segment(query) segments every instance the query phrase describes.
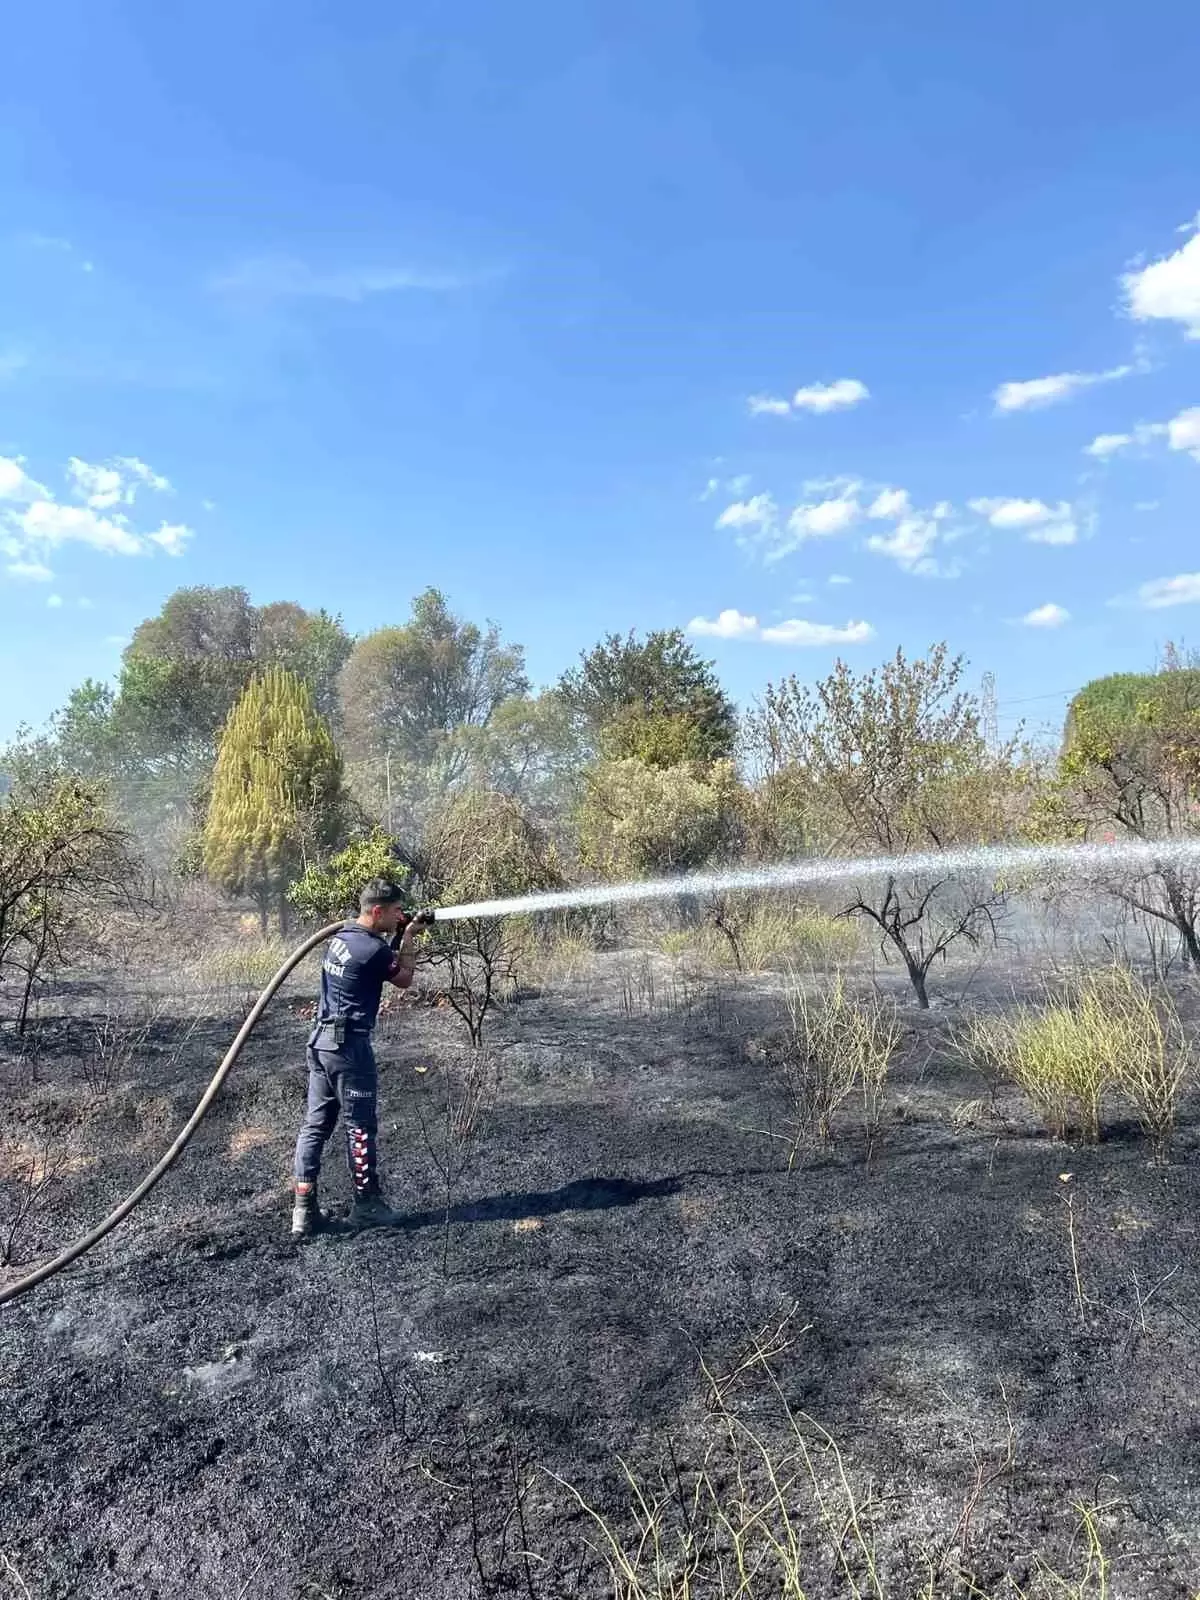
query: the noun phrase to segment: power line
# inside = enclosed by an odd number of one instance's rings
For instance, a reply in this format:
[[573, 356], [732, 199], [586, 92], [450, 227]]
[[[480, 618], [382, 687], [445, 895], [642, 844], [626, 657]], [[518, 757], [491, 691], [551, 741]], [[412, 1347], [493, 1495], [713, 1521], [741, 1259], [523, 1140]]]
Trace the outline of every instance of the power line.
[[999, 703], [997, 709], [1002, 711], [1011, 707], [1074, 695], [1077, 691], [1071, 688]]

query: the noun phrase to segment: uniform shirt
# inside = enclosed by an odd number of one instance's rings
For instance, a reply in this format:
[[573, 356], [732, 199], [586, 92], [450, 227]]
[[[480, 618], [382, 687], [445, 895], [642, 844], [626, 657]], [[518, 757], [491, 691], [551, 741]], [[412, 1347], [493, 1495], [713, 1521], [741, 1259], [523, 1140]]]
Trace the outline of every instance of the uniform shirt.
[[400, 963], [388, 940], [351, 920], [329, 942], [322, 966], [318, 1022], [341, 1021], [355, 1031], [369, 1032], [374, 1027], [379, 1009], [383, 985]]

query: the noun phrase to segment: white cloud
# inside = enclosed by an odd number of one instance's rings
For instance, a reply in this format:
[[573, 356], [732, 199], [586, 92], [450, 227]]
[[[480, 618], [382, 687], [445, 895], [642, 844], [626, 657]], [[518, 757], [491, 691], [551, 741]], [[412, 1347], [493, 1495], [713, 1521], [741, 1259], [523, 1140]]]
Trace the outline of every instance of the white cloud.
[[971, 500], [969, 504], [971, 509], [986, 517], [992, 526], [999, 528], [1012, 528], [1028, 526], [1052, 519], [1054, 515], [1052, 509], [1039, 500], [1025, 500], [1013, 498], [996, 498], [984, 497]]
[[67, 506], [48, 500], [38, 500], [17, 519], [20, 529], [32, 544], [54, 548], [70, 542], [82, 543], [108, 554], [137, 555], [144, 550], [143, 542], [126, 524], [123, 518], [106, 518], [90, 508]]
[[907, 491], [902, 489], [885, 489], [880, 492], [871, 505], [867, 514], [873, 520], [892, 520], [907, 515], [910, 509], [910, 499]]
[[[173, 557], [182, 554], [193, 534], [185, 524], [161, 522], [156, 532], [138, 530], [124, 509], [143, 491], [171, 492], [170, 482], [138, 457], [119, 457], [98, 465], [73, 456], [69, 458], [64, 475], [70, 492], [81, 504], [66, 503], [56, 498], [54, 491], [28, 477], [20, 458], [0, 458], [0, 503], [0, 537], [0, 554], [9, 577], [35, 582], [49, 582], [52, 578], [52, 556], [68, 545], [83, 545], [108, 556], [147, 556], [160, 551]], [[71, 603], [77, 609], [91, 609], [92, 601], [83, 597]]]
[[697, 617], [688, 624], [687, 631], [694, 636], [729, 639], [749, 639], [772, 644], [812, 647], [860, 643], [874, 637], [874, 630], [867, 622], [851, 621], [842, 626], [815, 623], [793, 618], [771, 626], [761, 626], [757, 618], [731, 608], [721, 612], [715, 620]]
[[1190, 408], [1182, 412], [1166, 424], [1169, 447], [1173, 450], [1183, 450], [1191, 454], [1196, 460], [1200, 462], [1200, 406]]
[[843, 496], [811, 505], [799, 505], [791, 513], [788, 523], [789, 529], [798, 541], [811, 537], [830, 537], [845, 531], [856, 521], [861, 513], [861, 508], [854, 496]]
[[55, 609], [63, 607], [63, 600], [61, 596], [57, 594], [51, 594], [47, 599], [46, 603], [47, 607]]
[[1091, 443], [1084, 448], [1084, 453], [1099, 459], [1103, 459], [1119, 452], [1134, 442], [1133, 435], [1118, 433], [1099, 434]]
[[842, 378], [828, 385], [816, 384], [799, 388], [792, 397], [792, 408], [821, 414], [835, 410], [853, 407], [869, 398], [869, 390], [860, 380]]
[[1122, 280], [1130, 315], [1136, 320], [1166, 320], [1181, 323], [1188, 338], [1200, 338], [1200, 232], [1196, 232], [1179, 250], [1139, 270], [1126, 274]]
[[203, 509], [207, 512], [214, 512], [217, 508], [215, 502], [206, 499], [201, 502]]
[[786, 416], [790, 415], [791, 407], [787, 399], [758, 395], [749, 397], [747, 403], [750, 415], [763, 415]]
[[1030, 542], [1054, 546], [1072, 545], [1078, 541], [1078, 529], [1075, 523], [1070, 519], [1049, 523], [1030, 529], [1025, 537]]
[[765, 531], [776, 525], [778, 512], [775, 502], [769, 493], [753, 496], [750, 500], [735, 502], [725, 508], [718, 518], [715, 525], [717, 529], [740, 529], [757, 528]]
[[67, 469], [73, 492], [93, 509], [104, 509], [120, 503], [123, 498], [123, 482], [121, 474], [116, 468], [90, 464], [73, 456], [68, 462]]
[[1138, 603], [1148, 609], [1159, 609], [1181, 604], [1200, 603], [1200, 571], [1156, 580], [1142, 584], [1137, 593]]
[[1061, 501], [1053, 507], [1039, 500], [1027, 500], [1016, 498], [985, 498], [970, 500], [971, 509], [986, 517], [991, 526], [1003, 530], [1024, 529], [1029, 541], [1048, 544], [1063, 545], [1077, 542], [1078, 532], [1071, 504]]
[[361, 268], [317, 270], [296, 258], [267, 256], [245, 260], [210, 282], [217, 292], [269, 299], [294, 298], [323, 298], [355, 303], [374, 295], [410, 291], [446, 292], [464, 288], [479, 277], [407, 267]]
[[826, 647], [834, 645], [863, 643], [874, 637], [874, 629], [866, 621], [850, 621], [841, 627], [798, 619], [790, 619], [762, 630], [761, 637], [764, 642], [804, 647]]
[[123, 648], [129, 644], [130, 640], [128, 636], [114, 635], [110, 635], [105, 638], [104, 643], [110, 647]]
[[117, 457], [109, 464], [92, 464], [72, 456], [68, 462], [67, 470], [73, 493], [94, 510], [104, 510], [118, 504], [133, 504], [140, 484], [156, 492], [170, 492], [171, 486], [168, 479], [154, 472], [146, 463], [135, 457]]
[[938, 529], [936, 521], [918, 515], [904, 518], [889, 535], [872, 535], [867, 541], [868, 549], [893, 559], [905, 570], [920, 574], [931, 574], [935, 569], [935, 564], [929, 554], [938, 539]]
[[852, 582], [851, 578], [842, 574], [831, 574], [827, 581], [831, 585], [839, 586], [848, 585]]
[[[156, 473], [146, 463], [135, 457], [117, 457], [115, 462], [129, 474], [155, 492], [172, 492], [172, 486], [166, 477]], [[132, 486], [128, 498], [133, 501]]]
[[1021, 620], [1024, 625], [1037, 628], [1055, 628], [1063, 625], [1070, 619], [1070, 613], [1062, 607], [1054, 603], [1048, 603], [1032, 610], [1023, 616]]
[[756, 637], [759, 632], [759, 624], [756, 617], [743, 614], [739, 611], [731, 608], [722, 611], [714, 621], [701, 617], [695, 617], [687, 626], [687, 631], [696, 636], [729, 639]]
[[748, 473], [743, 473], [727, 479], [726, 486], [728, 492], [738, 496], [744, 495], [750, 486], [752, 479], [752, 475]]
[[0, 500], [18, 503], [29, 503], [49, 496], [49, 490], [28, 476], [24, 470], [21, 458], [0, 457]]
[[149, 534], [150, 543], [157, 544], [159, 550], [166, 550], [167, 555], [182, 555], [194, 535], [188, 526], [181, 522], [164, 522], [156, 533]]
[[149, 535], [149, 539], [171, 556], [179, 556], [183, 554], [187, 544], [193, 536], [193, 530], [182, 524], [169, 524], [163, 523], [158, 531]]
[[1066, 372], [1032, 380], [1004, 382], [993, 393], [995, 411], [1002, 414], [1020, 410], [1035, 409], [1065, 401], [1085, 388], [1126, 377], [1137, 369], [1133, 366], [1124, 365], [1099, 373]]

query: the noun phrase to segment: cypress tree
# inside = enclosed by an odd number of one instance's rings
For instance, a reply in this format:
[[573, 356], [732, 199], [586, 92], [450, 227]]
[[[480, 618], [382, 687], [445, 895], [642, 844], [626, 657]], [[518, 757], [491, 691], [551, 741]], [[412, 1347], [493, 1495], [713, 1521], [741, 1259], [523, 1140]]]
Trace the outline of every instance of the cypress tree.
[[274, 666], [252, 679], [230, 713], [220, 738], [203, 840], [205, 874], [229, 894], [247, 894], [256, 900], [265, 934], [272, 908], [278, 911], [281, 929], [286, 934], [288, 918], [287, 888], [309, 862], [335, 841], [342, 814], [342, 762], [329, 728], [316, 709], [308, 685], [292, 672]]

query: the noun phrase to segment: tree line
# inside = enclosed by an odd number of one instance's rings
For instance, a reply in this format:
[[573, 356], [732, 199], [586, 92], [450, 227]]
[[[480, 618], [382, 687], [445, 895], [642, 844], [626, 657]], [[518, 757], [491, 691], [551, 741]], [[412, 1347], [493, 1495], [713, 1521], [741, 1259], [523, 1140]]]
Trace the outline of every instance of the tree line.
[[[1058, 749], [985, 738], [980, 702], [964, 685], [965, 663], [942, 644], [858, 674], [842, 662], [813, 686], [786, 675], [741, 715], [706, 662], [677, 629], [603, 638], [551, 687], [533, 689], [521, 646], [456, 615], [436, 588], [417, 596], [406, 622], [353, 638], [338, 617], [285, 602], [255, 607], [243, 588], [182, 588], [134, 632], [115, 684], [83, 683], [42, 734], [23, 732], [0, 763], [11, 790], [0, 810], [0, 969], [36, 970], [57, 882], [70, 880], [70, 854], [50, 827], [38, 880], [38, 819], [90, 805], [97, 831], [85, 834], [92, 877], [119, 882], [121, 850], [255, 901], [265, 926], [341, 907], [354, 874], [390, 865], [428, 897], [465, 899], [600, 877], [612, 879], [812, 855], [897, 855], [978, 844], [1117, 838], [1166, 841], [1200, 833], [1200, 661], [1171, 647], [1151, 672], [1097, 678], [1073, 698]], [[991, 939], [1013, 885], [981, 876], [913, 876], [900, 867], [892, 876], [858, 885], [838, 910], [868, 922], [926, 1005], [928, 971], [955, 943]], [[1188, 959], [1200, 966], [1200, 876], [1166, 854], [1152, 871], [1105, 876], [1104, 888], [1173, 932]]]

